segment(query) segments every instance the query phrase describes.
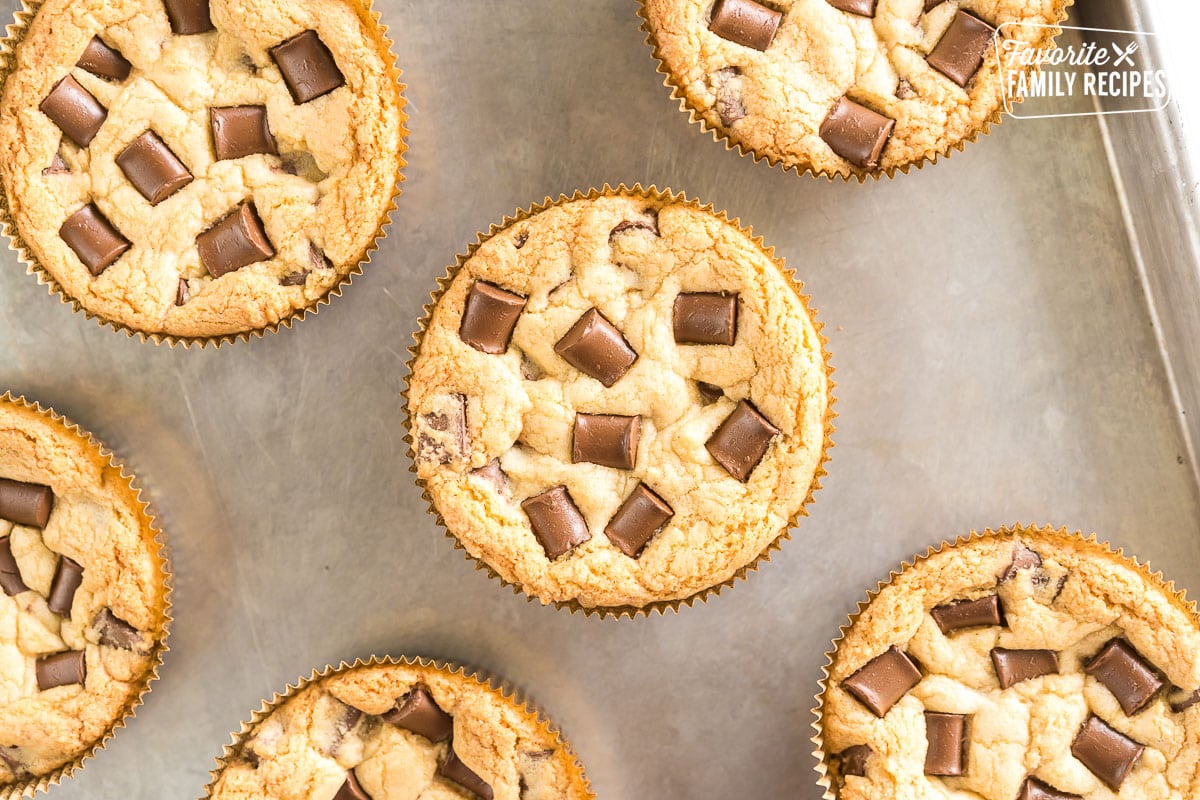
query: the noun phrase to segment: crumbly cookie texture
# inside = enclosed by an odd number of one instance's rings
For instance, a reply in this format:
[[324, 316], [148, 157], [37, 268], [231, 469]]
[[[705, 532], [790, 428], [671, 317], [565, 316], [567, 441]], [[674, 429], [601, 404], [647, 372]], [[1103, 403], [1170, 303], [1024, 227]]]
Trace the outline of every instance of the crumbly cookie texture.
[[[351, 777], [370, 800], [475, 800], [480, 796], [439, 773], [451, 752], [490, 789], [495, 800], [584, 800], [592, 797], [580, 766], [561, 739], [529, 711], [478, 680], [435, 666], [381, 665], [352, 668], [310, 684], [281, 703], [247, 733], [234, 756], [224, 764], [210, 794], [211, 800], [248, 800], [268, 797], [278, 800], [317, 800], [337, 795]], [[437, 742], [384, 717], [404, 704], [410, 692], [423, 690], [453, 722], [449, 739]]]
[[[17, 49], [15, 71], [7, 78], [0, 106], [0, 168], [11, 213], [24, 244], [70, 297], [98, 316], [144, 332], [183, 337], [207, 337], [264, 329], [318, 302], [363, 260], [386, 219], [402, 164], [402, 99], [384, 35], [361, 0], [211, 0], [212, 33], [175, 35], [161, 0], [46, 0]], [[254, 204], [276, 256], [214, 278], [200, 260], [196, 238], [247, 200]], [[346, 85], [309, 102], [296, 103], [269, 49], [310, 29], [332, 54]], [[118, 154], [149, 129], [155, 132], [195, 179], [156, 206], [150, 204], [117, 164]], [[279, 155], [261, 153], [217, 161], [210, 129], [210, 107], [264, 106]], [[65, 220], [92, 202], [132, 247], [96, 277], [58, 233]], [[107, 109], [107, 118], [87, 148], [77, 147], [39, 107], [57, 83], [69, 74]], [[133, 65], [126, 80], [106, 80], [75, 64], [96, 35]]]
[[[766, 0], [769, 7], [784, 13], [770, 45], [763, 52], [729, 40], [708, 29], [714, 0], [643, 0], [643, 10], [656, 51], [691, 110], [734, 143], [790, 167], [827, 174], [856, 175], [884, 172], [939, 156], [982, 130], [1004, 99], [996, 47], [990, 46], [981, 68], [963, 88], [926, 61], [961, 8], [995, 28], [1009, 21], [1049, 25], [1061, 20], [1072, 0], [947, 0], [925, 11], [927, 0], [877, 0], [872, 17], [841, 10], [826, 0]], [[821, 125], [841, 97], [846, 97], [896, 122], [876, 168], [865, 168], [840, 157], [821, 136]], [[1003, 36], [1043, 47], [1051, 43], [1054, 29], [1023, 26], [1003, 29]], [[840, 6], [872, 6], [871, 0], [838, 0]]]
[[[823, 455], [829, 389], [820, 336], [795, 287], [763, 249], [736, 226], [690, 204], [636, 196], [612, 195], [561, 203], [494, 234], [464, 264], [436, 303], [411, 371], [409, 409], [418, 472], [444, 522], [469, 553], [542, 602], [574, 601], [585, 607], [644, 606], [652, 602], [685, 598], [730, 579], [782, 534], [808, 498]], [[568, 362], [555, 346], [592, 307], [598, 309], [638, 356], [611, 388]], [[705, 445], [745, 399], [779, 430], [745, 484], [720, 465]], [[497, 355], [471, 347], [460, 334], [466, 300], [478, 281], [526, 298], [508, 346]], [[572, 460], [577, 413], [640, 417], [640, 438], [632, 470]], [[734, 345], [677, 344], [673, 331], [673, 306], [680, 293], [737, 294], [737, 331]], [[623, 552], [606, 533], [606, 528], [640, 482], [664, 500], [674, 514], [635, 557]], [[564, 485], [586, 525], [587, 542], [573, 536], [562, 556], [540, 543], [521, 502]]]
[[[18, 404], [0, 399], [0, 478], [51, 487], [54, 495], [53, 509], [43, 530], [0, 518], [0, 546], [9, 547], [26, 590], [11, 594], [0, 590], [0, 787], [44, 775], [82, 756], [128, 713], [148, 681], [164, 642], [166, 591], [163, 564], [150, 522], [129, 483], [87, 440], [56, 421]], [[86, 682], [39, 690], [38, 659], [67, 651], [84, 655]], [[64, 557], [82, 566], [82, 579], [64, 615], [51, 610], [47, 601]]]
[[[1133, 800], [1179, 800], [1200, 796], [1200, 705], [1194, 704], [1200, 684], [1200, 630], [1193, 610], [1169, 588], [1096, 542], [1048, 529], [1017, 529], [983, 536], [944, 550], [906, 570], [880, 591], [837, 644], [822, 707], [823, 748], [836, 795], [844, 800], [971, 797], [992, 800], [1117, 797]], [[857, 671], [894, 647], [919, 668], [919, 680], [879, 717], [850, 692]], [[965, 734], [961, 754], [955, 741], [937, 738], [926, 712], [964, 716]], [[961, 619], [964, 606], [949, 603], [998, 598], [1001, 622]], [[945, 767], [945, 754], [961, 759], [961, 775], [950, 777], [925, 774]], [[1084, 729], [1106, 729], [1107, 747], [1087, 747]], [[1005, 673], [1017, 679], [1004, 689], [994, 649], [1011, 662]], [[935, 620], [935, 608], [959, 615], [961, 627]], [[1126, 655], [1116, 669], [1109, 646], [1115, 640]], [[1009, 650], [1046, 651], [1030, 659]], [[1137, 698], [1129, 710], [1120, 701]]]

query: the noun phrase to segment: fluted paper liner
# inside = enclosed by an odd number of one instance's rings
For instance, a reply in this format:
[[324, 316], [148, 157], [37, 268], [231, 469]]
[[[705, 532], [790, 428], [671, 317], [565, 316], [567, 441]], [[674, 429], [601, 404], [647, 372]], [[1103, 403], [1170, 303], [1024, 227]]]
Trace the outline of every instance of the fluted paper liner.
[[24, 797], [31, 797], [70, 777], [97, 753], [105, 748], [114, 734], [136, 716], [136, 711], [151, 688], [151, 683], [159, 677], [158, 670], [168, 649], [168, 636], [172, 619], [171, 615], [173, 582], [165, 536], [158, 524], [148, 501], [143, 498], [143, 492], [134, 475], [127, 472], [125, 463], [91, 434], [51, 408], [29, 401], [25, 397], [6, 392], [0, 398], [0, 404], [7, 404], [31, 411], [51, 421], [66, 434], [85, 443], [99, 454], [105, 467], [115, 469], [119, 474], [140, 513], [143, 532], [151, 534], [150, 538], [158, 548], [154, 555], [158, 559], [163, 579], [163, 623], [161, 631], [152, 632], [155, 642], [151, 654], [151, 663], [142, 678], [135, 694], [129, 701], [122, 715], [115, 719], [105, 733], [78, 757], [64, 765], [46, 774], [0, 786], [0, 800], [13, 800]]
[[[357, 7], [364, 21], [379, 29], [388, 77], [399, 86], [399, 162], [392, 195], [382, 213], [374, 236], [360, 255], [356, 264], [327, 292], [304, 307], [295, 310], [282, 319], [257, 329], [193, 337], [142, 330], [93, 312], [66, 291], [37, 258], [23, 237], [10, 212], [7, 190], [0, 180], [0, 232], [9, 239], [9, 247], [25, 266], [28, 274], [35, 275], [39, 283], [47, 285], [49, 292], [74, 311], [96, 321], [99, 326], [125, 333], [127, 337], [170, 346], [183, 345], [185, 349], [195, 345], [202, 349], [211, 344], [216, 347], [237, 341], [248, 341], [293, 325], [318, 312], [335, 297], [340, 297], [343, 291], [373, 258], [375, 252], [385, 238], [403, 183], [408, 134], [405, 92], [407, 88], [402, 81], [393, 42], [387, 35], [389, 28], [382, 21], [380, 12], [373, 10], [373, 0], [347, 0]], [[45, 0], [21, 0], [21, 8], [15, 12], [14, 22], [6, 26], [6, 36], [0, 40], [0, 94], [9, 75], [16, 68], [16, 51]]]
[[[823, 326], [803, 289], [803, 284], [764, 241], [737, 218], [730, 218], [727, 213], [667, 188], [660, 190], [654, 184], [644, 189], [640, 183], [630, 187], [623, 183], [615, 188], [606, 183], [600, 188], [593, 188], [585, 192], [577, 190], [570, 196], [561, 193], [557, 199], [547, 196], [542, 202], [505, 216], [500, 223], [493, 223], [486, 233], [480, 231], [466, 253], [459, 253], [455, 262], [438, 281], [438, 289], [431, 293], [431, 302], [422, 307], [424, 313], [414, 337], [416, 343], [409, 347], [408, 375], [402, 396], [407, 414], [412, 372], [435, 307], [460, 270], [485, 242], [510, 227], [557, 206], [609, 196], [639, 197], [653, 201], [684, 205], [709, 214], [739, 230], [772, 261], [797, 296], [812, 322], [820, 343], [827, 384], [824, 432], [820, 455], [806, 496], [799, 510], [761, 553], [727, 579], [682, 598], [654, 601], [643, 606], [585, 606], [574, 600], [544, 601], [526, 592], [520, 584], [506, 580], [485, 561], [472, 555], [455, 535], [438, 510], [424, 482], [419, 477], [415, 479], [431, 514], [457, 548], [480, 570], [526, 599], [591, 616], [626, 618], [645, 617], [656, 611], [661, 614], [707, 600], [756, 571], [790, 536], [790, 529], [808, 514], [807, 509], [827, 472], [825, 467], [833, 441], [836, 396], [827, 338], [822, 334]], [[406, 424], [405, 441], [409, 444], [410, 472], [417, 474], [415, 444], [411, 432], [411, 424]]]
[[1173, 581], [1167, 581], [1160, 571], [1154, 570], [1148, 563], [1126, 555], [1123, 548], [1114, 548], [1109, 542], [1100, 540], [1095, 532], [1086, 537], [1080, 530], [1071, 531], [1065, 527], [1054, 528], [1050, 526], [1024, 525], [1018, 521], [994, 531], [990, 528], [957, 537], [954, 541], [944, 540], [938, 545], [930, 546], [925, 553], [901, 564], [899, 568], [890, 572], [886, 580], [879, 581], [875, 589], [868, 591], [866, 600], [859, 602], [827, 652], [812, 713], [815, 717], [812, 726], [815, 733], [810, 740], [814, 745], [815, 768], [818, 775], [818, 783], [823, 790], [822, 800], [837, 800], [837, 793], [832, 785], [833, 779], [828, 766], [828, 755], [824, 749], [823, 707], [825, 694], [830, 684], [830, 673], [838, 648], [848, 632], [880, 593], [902, 575], [913, 569], [917, 569], [930, 558], [944, 551], [985, 539], [1011, 539], [1021, 536], [1033, 536], [1051, 540], [1056, 539], [1084, 545], [1098, 558], [1107, 558], [1134, 571], [1151, 585], [1157, 588], [1176, 606], [1200, 625], [1200, 619], [1195, 602], [1186, 599], [1186, 590], [1177, 590]]
[[[991, 133], [992, 126], [1000, 124], [1003, 120], [1004, 100], [1001, 87], [997, 86], [999, 105], [979, 127], [963, 138], [946, 144], [931, 156], [926, 155], [916, 160], [883, 168], [865, 169], [846, 161], [850, 172], [834, 172], [824, 169], [815, 169], [812, 164], [788, 163], [779, 155], [756, 150], [745, 143], [725, 126], [715, 124], [703, 117], [703, 110], [689, 103], [686, 90], [667, 64], [656, 41], [646, 9], [646, 0], [638, 0], [638, 15], [642, 21], [640, 29], [646, 35], [645, 43], [650, 46], [657, 65], [657, 72], [664, 76], [663, 83], [671, 92], [671, 99], [678, 100], [680, 110], [688, 114], [689, 121], [712, 135], [714, 142], [723, 143], [727, 151], [737, 150], [740, 156], [751, 156], [755, 163], [765, 160], [769, 166], [804, 175], [849, 181], [855, 178], [861, 185], [868, 177], [877, 180], [884, 176], [892, 180], [897, 172], [906, 174], [914, 167], [920, 171], [927, 164], [934, 164], [951, 156], [953, 152], [964, 150], [967, 144]], [[1065, 0], [1038, 47], [1051, 47], [1056, 37], [1061, 31], [1057, 26], [1067, 19], [1069, 8], [1075, 0]]]
[[293, 684], [288, 684], [283, 692], [275, 692], [270, 700], [264, 700], [248, 721], [242, 722], [239, 730], [224, 747], [221, 755], [216, 758], [217, 767], [210, 771], [210, 780], [204, 791], [205, 800], [211, 798], [221, 774], [229, 763], [238, 757], [246, 740], [258, 725], [284, 703], [308, 687], [333, 676], [357, 669], [394, 666], [435, 670], [465, 681], [473, 681], [506, 703], [516, 707], [536, 721], [538, 728], [552, 738], [556, 747], [561, 748], [570, 756], [585, 796], [594, 800], [595, 796], [582, 764], [560, 729], [538, 704], [515, 684], [488, 671], [453, 662], [422, 657], [390, 656], [372, 656], [366, 660], [358, 658], [352, 663], [342, 661], [336, 666], [328, 664], [322, 669], [314, 669], [307, 678], [301, 677]]

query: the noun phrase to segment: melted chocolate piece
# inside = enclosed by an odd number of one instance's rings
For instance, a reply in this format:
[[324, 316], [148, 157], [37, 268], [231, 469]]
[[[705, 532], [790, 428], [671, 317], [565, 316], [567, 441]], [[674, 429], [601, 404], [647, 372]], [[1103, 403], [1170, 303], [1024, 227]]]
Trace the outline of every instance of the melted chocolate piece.
[[289, 273], [280, 278], [280, 285], [285, 286], [302, 286], [306, 285], [307, 279], [310, 273], [306, 270], [301, 272]]
[[1121, 639], [1113, 639], [1085, 666], [1084, 671], [1100, 682], [1115, 696], [1125, 713], [1131, 716], [1141, 711], [1165, 684], [1158, 674], [1129, 643]]
[[828, 0], [829, 4], [838, 9], [847, 12], [866, 17], [874, 17], [877, 0]]
[[265, 154], [274, 155], [278, 154], [277, 145], [269, 127], [266, 107], [259, 105], [209, 108], [210, 126], [216, 160], [232, 160], [255, 154]]
[[869, 661], [857, 671], [841, 682], [843, 687], [877, 716], [881, 718], [910, 690], [921, 681], [921, 673], [911, 659], [896, 647], [892, 646], [883, 653]]
[[714, 89], [715, 99], [714, 106], [724, 126], [728, 127], [746, 117], [746, 110], [738, 80], [742, 71], [737, 67], [730, 66], [718, 70], [711, 75], [711, 83]]
[[190, 289], [187, 281], [185, 278], [181, 277], [178, 284], [175, 305], [180, 306], [184, 305], [190, 298]]
[[862, 744], [849, 747], [838, 754], [840, 766], [840, 773], [843, 777], [848, 776], [864, 777], [866, 773], [866, 765], [869, 758], [874, 754], [870, 746]]
[[107, 118], [107, 110], [98, 102], [96, 98], [72, 77], [68, 75], [56, 84], [39, 106], [40, 110], [56, 124], [71, 141], [81, 148], [87, 148]]
[[873, 169], [878, 166], [883, 151], [892, 133], [895, 121], [845, 97], [841, 97], [820, 126], [819, 135], [837, 155], [864, 169]]
[[533, 532], [551, 561], [558, 558], [591, 539], [591, 535], [583, 516], [574, 502], [566, 486], [560, 485], [523, 501], [521, 505], [529, 519]]
[[472, 470], [471, 474], [490, 485], [497, 493], [506, 498], [510, 496], [511, 490], [508, 478], [497, 458], [490, 461], [482, 467]]
[[103, 608], [95, 617], [92, 624], [97, 631], [100, 644], [113, 648], [138, 652], [142, 650], [142, 635], [134, 626], [118, 617], [108, 608]]
[[611, 387], [632, 367], [638, 356], [618, 329], [601, 314], [595, 307], [583, 314], [567, 333], [556, 343], [554, 350], [566, 361], [584, 373], [598, 380], [606, 387]]
[[748, 482], [753, 471], [763, 459], [773, 438], [781, 434], [780, 430], [773, 425], [748, 401], [742, 400], [716, 430], [705, 446], [714, 459], [733, 477], [744, 483]]
[[438, 767], [438, 774], [470, 792], [483, 800], [493, 800], [493, 789], [483, 779], [469, 768], [460, 760], [452, 747], [451, 747], [444, 762]]
[[899, 78], [895, 92], [896, 97], [901, 100], [914, 98], [918, 94], [911, 83], [906, 78]]
[[975, 16], [959, 9], [956, 13], [950, 25], [941, 39], [929, 54], [927, 60], [930, 65], [960, 86], [965, 88], [980, 68], [994, 37], [995, 29]]
[[371, 796], [363, 789], [357, 780], [353, 769], [347, 772], [345, 781], [332, 800], [372, 800]]
[[657, 237], [660, 235], [657, 225], [657, 219], [653, 218], [649, 220], [626, 220], [619, 223], [611, 229], [609, 236], [610, 241], [615, 237], [621, 234], [632, 231], [643, 231], [648, 232]]
[[215, 29], [210, 17], [209, 0], [163, 0], [172, 30], [176, 35], [190, 35], [204, 33]]
[[36, 678], [39, 691], [43, 691], [60, 686], [77, 684], [84, 685], [87, 673], [85, 651], [66, 651], [39, 658], [36, 663]]
[[738, 295], [723, 293], [680, 293], [676, 298], [673, 308], [673, 326], [675, 342], [679, 344], [722, 345], [732, 346], [736, 340], [738, 307]]
[[43, 529], [48, 522], [54, 503], [54, 494], [49, 486], [0, 478], [0, 517], [19, 525]]
[[924, 767], [924, 774], [938, 776], [959, 776], [965, 773], [966, 761], [966, 715], [961, 715], [926, 711], [924, 715], [926, 726], [927, 750]]
[[253, 202], [244, 203], [196, 238], [200, 260], [214, 279], [247, 266], [273, 258], [276, 253], [266, 234]]
[[467, 429], [467, 401], [463, 394], [437, 395], [431, 402], [429, 411], [418, 416], [416, 428], [416, 452], [418, 463], [444, 465], [465, 458], [468, 452]]
[[1116, 731], [1099, 718], [1093, 715], [1087, 719], [1072, 743], [1071, 753], [1100, 780], [1116, 793], [1144, 750], [1144, 746]]
[[71, 171], [69, 166], [63, 158], [61, 152], [56, 152], [53, 157], [49, 166], [42, 170], [42, 175], [45, 176], [63, 174], [69, 174]]
[[8, 535], [0, 539], [0, 586], [8, 596], [15, 596], [29, 589], [23, 581], [20, 571], [11, 550], [11, 539]]
[[763, 51], [769, 47], [777, 31], [782, 18], [782, 13], [752, 0], [716, 0], [711, 11], [710, 31], [725, 39], [744, 46]]
[[947, 0], [925, 0], [923, 12], [927, 13], [939, 5], [940, 5]]
[[1200, 688], [1192, 692], [1188, 692], [1177, 687], [1172, 687], [1168, 695], [1168, 702], [1172, 712], [1179, 713], [1184, 711], [1200, 702]]
[[436, 743], [448, 740], [453, 732], [453, 718], [444, 712], [424, 686], [417, 685], [394, 708], [382, 715], [384, 721], [401, 727]]
[[604, 532], [611, 542], [626, 555], [637, 559], [649, 540], [668, 523], [674, 513], [670, 506], [656, 493], [651, 490], [643, 483], [639, 483], [618, 509], [606, 527]]
[[459, 331], [460, 339], [475, 349], [485, 353], [499, 355], [507, 351], [516, 325], [527, 302], [527, 298], [507, 291], [490, 283], [478, 280], [473, 283], [466, 299]]
[[1082, 796], [1060, 792], [1032, 776], [1026, 779], [1017, 800], [1083, 800]]
[[324, 270], [333, 269], [333, 265], [331, 261], [320, 247], [314, 242], [309, 241], [309, 260], [315, 270]]
[[77, 63], [77, 66], [101, 78], [112, 81], [121, 82], [127, 79], [133, 66], [124, 58], [120, 52], [110, 47], [98, 36], [93, 36]]
[[998, 595], [991, 595], [980, 599], [959, 601], [939, 606], [931, 610], [931, 615], [943, 634], [947, 635], [954, 631], [967, 628], [1003, 625], [1003, 618]]
[[589, 414], [577, 413], [574, 426], [572, 453], [572, 463], [588, 462], [617, 469], [630, 470], [634, 468], [641, 431], [641, 417], [600, 414]]
[[1058, 673], [1058, 654], [1050, 650], [992, 648], [991, 656], [1001, 689], [1007, 689], [1020, 682], [1045, 675]]
[[94, 204], [89, 204], [78, 211], [66, 220], [60, 229], [59, 234], [93, 276], [98, 276], [119, 259], [131, 246], [130, 242], [109, 222]]
[[701, 381], [697, 381], [697, 389], [703, 401], [707, 404], [711, 404], [724, 397], [724, 392], [721, 387]]
[[64, 555], [59, 561], [52, 583], [48, 599], [48, 609], [61, 617], [70, 617], [75, 595], [82, 582], [83, 574], [83, 569], [81, 565]]
[[1023, 545], [1018, 544], [1014, 551], [1012, 562], [1001, 578], [1002, 582], [1010, 581], [1016, 578], [1020, 571], [1041, 567], [1042, 559], [1037, 552]]
[[185, 166], [158, 135], [148, 130], [132, 142], [117, 155], [116, 162], [130, 182], [153, 206], [158, 204], [192, 182], [193, 177]]
[[344, 76], [339, 69], [332, 54], [314, 30], [307, 30], [270, 49], [270, 53], [277, 65], [296, 104], [303, 104], [323, 96], [346, 84]]
[[513, 244], [515, 249], [520, 250], [527, 243], [529, 236], [528, 231], [523, 230], [516, 233], [513, 239]]

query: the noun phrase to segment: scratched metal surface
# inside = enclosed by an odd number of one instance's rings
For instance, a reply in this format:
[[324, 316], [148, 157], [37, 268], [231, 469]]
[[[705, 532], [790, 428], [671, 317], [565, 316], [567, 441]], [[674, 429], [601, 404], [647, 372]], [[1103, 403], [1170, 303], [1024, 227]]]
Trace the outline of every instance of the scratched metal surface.
[[[828, 644], [864, 592], [900, 561], [946, 537], [1015, 520], [1051, 522], [1100, 532], [1200, 591], [1200, 508], [1096, 121], [1092, 119], [1013, 121], [944, 164], [896, 180], [859, 186], [797, 178], [724, 151], [687, 122], [660, 84], [629, 0], [434, 3], [429, 0], [380, 0], [409, 82], [411, 164], [394, 224], [375, 261], [339, 301], [289, 332], [215, 351], [173, 351], [116, 335], [59, 305], [6, 253], [0, 256], [0, 385], [52, 406], [102, 436], [135, 467], [169, 530], [176, 576], [175, 625], [162, 677], [134, 722], [54, 798], [198, 797], [227, 736], [265, 696], [325, 663], [384, 653], [422, 654], [480, 665], [521, 685], [565, 727], [602, 798], [819, 798], [809, 744], [812, 700]], [[755, 576], [706, 606], [635, 622], [590, 620], [528, 603], [475, 572], [428, 517], [407, 468], [399, 396], [411, 332], [434, 280], [476, 233], [518, 206], [604, 181], [651, 182], [689, 192], [747, 221], [800, 272], [827, 327], [838, 372], [839, 428], [827, 485], [790, 543]]]

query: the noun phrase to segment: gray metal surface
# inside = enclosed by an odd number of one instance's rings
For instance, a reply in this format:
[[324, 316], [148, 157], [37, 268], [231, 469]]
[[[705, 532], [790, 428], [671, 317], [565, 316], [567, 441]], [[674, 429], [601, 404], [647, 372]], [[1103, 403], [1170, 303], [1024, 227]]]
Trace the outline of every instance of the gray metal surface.
[[[134, 723], [68, 785], [51, 790], [56, 798], [197, 798], [228, 735], [261, 699], [317, 665], [379, 653], [423, 654], [477, 664], [521, 684], [564, 727], [602, 798], [816, 798], [809, 712], [828, 644], [864, 592], [898, 563], [945, 537], [1018, 519], [1097, 530], [1200, 592], [1200, 506], [1096, 119], [1013, 121], [946, 162], [891, 182], [851, 185], [798, 178], [726, 152], [688, 123], [660, 85], [630, 0], [435, 3], [430, 0], [380, 0], [409, 83], [411, 167], [390, 236], [365, 274], [334, 304], [289, 332], [215, 351], [171, 351], [103, 330], [57, 303], [5, 253], [0, 258], [0, 385], [58, 408], [124, 454], [150, 492], [170, 536], [176, 576], [175, 627], [162, 676]], [[407, 468], [399, 394], [413, 328], [435, 279], [476, 234], [518, 206], [606, 181], [651, 182], [689, 192], [747, 221], [799, 271], [825, 324], [837, 369], [839, 429], [826, 487], [784, 550], [751, 579], [704, 606], [633, 622], [589, 619], [528, 603], [475, 572], [428, 517]]]

